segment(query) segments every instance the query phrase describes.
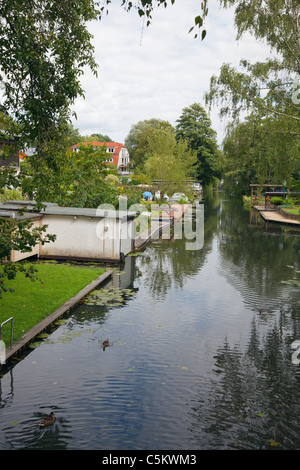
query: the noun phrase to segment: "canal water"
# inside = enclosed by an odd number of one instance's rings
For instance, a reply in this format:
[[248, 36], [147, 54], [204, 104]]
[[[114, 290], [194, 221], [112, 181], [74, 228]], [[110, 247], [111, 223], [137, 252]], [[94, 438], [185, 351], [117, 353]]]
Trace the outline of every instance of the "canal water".
[[[213, 192], [201, 202], [204, 206], [204, 245], [198, 249], [187, 250], [186, 239], [155, 240], [140, 255], [127, 257], [125, 265], [115, 270], [112, 282], [108, 283], [105, 290], [82, 303], [47, 337], [41, 339], [22, 360], [18, 361], [0, 379], [0, 450], [23, 449], [173, 450], [270, 449], [300, 449], [300, 368], [297, 349], [293, 349], [293, 342], [300, 339], [300, 235], [291, 230], [263, 222], [257, 214], [244, 209], [243, 203], [224, 192]], [[48, 428], [39, 428], [39, 421], [52, 410], [56, 416], [55, 424]], [[107, 337], [111, 345], [103, 350], [102, 343]]]

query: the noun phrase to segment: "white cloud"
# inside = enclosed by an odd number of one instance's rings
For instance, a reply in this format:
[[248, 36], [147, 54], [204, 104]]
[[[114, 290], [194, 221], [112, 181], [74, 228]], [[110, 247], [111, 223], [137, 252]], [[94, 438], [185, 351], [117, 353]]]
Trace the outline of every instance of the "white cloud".
[[[236, 35], [233, 25], [233, 11], [220, 9], [216, 0], [211, 0], [209, 14], [206, 23], [207, 35], [204, 41], [194, 38], [193, 33], [187, 34], [199, 12], [199, 0], [177, 0], [174, 5], [165, 9], [161, 7], [155, 10], [151, 27], [143, 27], [143, 21], [134, 10], [127, 14], [120, 6], [120, 2], [111, 6], [109, 14], [100, 21], [91, 23], [88, 28], [94, 36], [95, 58], [99, 65], [98, 78], [94, 77], [88, 69], [82, 78], [82, 85], [85, 92], [85, 99], [78, 99], [73, 107], [78, 117], [72, 123], [83, 134], [98, 132], [109, 135], [112, 139], [123, 143], [130, 130], [131, 126], [144, 119], [157, 118], [167, 120], [173, 125], [180, 116], [183, 108], [197, 102], [203, 103], [204, 92], [209, 90], [209, 84], [211, 76], [218, 73], [222, 63], [227, 62], [237, 66], [241, 58], [260, 60], [266, 58], [268, 49], [248, 35], [237, 43], [235, 39]], [[218, 133], [218, 139], [221, 143], [224, 126], [219, 120], [216, 108], [211, 115], [213, 126]]]

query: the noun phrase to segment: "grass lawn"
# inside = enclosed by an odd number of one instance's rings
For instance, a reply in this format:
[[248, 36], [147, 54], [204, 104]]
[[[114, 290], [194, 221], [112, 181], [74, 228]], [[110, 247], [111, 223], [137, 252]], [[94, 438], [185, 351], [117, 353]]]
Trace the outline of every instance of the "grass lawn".
[[294, 215], [299, 215], [300, 217], [300, 207], [297, 207], [293, 208], [285, 208], [285, 211], [290, 213]]
[[[44, 282], [37, 280], [33, 282], [21, 273], [18, 273], [16, 279], [7, 282], [7, 285], [16, 290], [13, 292], [4, 292], [0, 302], [0, 324], [13, 315], [14, 321], [14, 341], [18, 340], [27, 331], [53, 312], [65, 302], [75, 295], [83, 288], [102, 274], [106, 270], [95, 266], [87, 267], [83, 267], [54, 263], [36, 263], [38, 278]], [[2, 339], [8, 346], [10, 343], [10, 321], [3, 326], [3, 332]]]

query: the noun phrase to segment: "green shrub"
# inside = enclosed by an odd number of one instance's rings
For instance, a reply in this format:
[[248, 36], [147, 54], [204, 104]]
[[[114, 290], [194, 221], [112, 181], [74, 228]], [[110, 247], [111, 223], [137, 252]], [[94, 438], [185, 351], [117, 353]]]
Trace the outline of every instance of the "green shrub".
[[283, 198], [277, 196], [271, 197], [270, 201], [271, 203], [271, 204], [275, 205], [279, 205], [278, 206], [283, 204], [284, 202]]
[[3, 187], [2, 192], [0, 195], [0, 200], [1, 202], [17, 200], [26, 200], [26, 199], [23, 195], [21, 190], [17, 188], [10, 189], [8, 188], [4, 188]]
[[300, 205], [300, 197], [299, 195], [295, 195], [295, 196], [288, 197], [287, 204], [290, 206], [296, 206]]
[[299, 215], [300, 217], [300, 208], [298, 207], [296, 208], [287, 208], [285, 209], [286, 211], [287, 212], [294, 215]]
[[118, 178], [119, 177], [113, 174], [110, 174], [106, 176], [105, 180], [108, 184], [112, 183], [116, 185], [120, 183], [120, 179]]

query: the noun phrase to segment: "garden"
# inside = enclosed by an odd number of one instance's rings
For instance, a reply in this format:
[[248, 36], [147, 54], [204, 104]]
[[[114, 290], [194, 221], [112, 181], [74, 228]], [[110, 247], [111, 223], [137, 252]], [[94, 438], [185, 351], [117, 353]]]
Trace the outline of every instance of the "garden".
[[300, 194], [296, 195], [298, 196], [288, 196], [288, 197], [284, 199], [281, 197], [271, 197], [270, 202], [273, 205], [278, 207], [278, 209], [288, 217], [293, 219], [300, 220]]

